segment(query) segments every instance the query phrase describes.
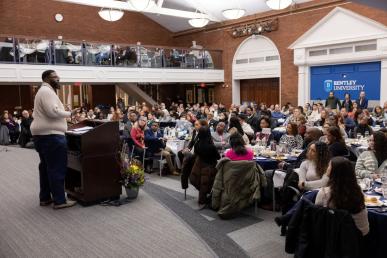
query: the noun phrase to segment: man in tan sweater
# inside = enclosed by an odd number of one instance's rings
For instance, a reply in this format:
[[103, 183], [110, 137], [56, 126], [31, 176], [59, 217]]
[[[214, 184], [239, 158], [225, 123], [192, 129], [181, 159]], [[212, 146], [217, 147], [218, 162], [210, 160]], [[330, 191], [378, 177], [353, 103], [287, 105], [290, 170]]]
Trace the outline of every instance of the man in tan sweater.
[[33, 121], [30, 128], [34, 139], [35, 148], [39, 154], [40, 160], [39, 168], [40, 184], [40, 206], [47, 206], [54, 202], [53, 208], [57, 209], [70, 207], [75, 205], [76, 201], [66, 200], [64, 188], [64, 182], [67, 169], [67, 142], [64, 134], [67, 130], [67, 125], [66, 118], [71, 116], [72, 112], [65, 111], [64, 107], [59, 98], [56, 94], [56, 90], [60, 89], [59, 78], [55, 71], [51, 70], [46, 70], [42, 75], [43, 82], [36, 95], [34, 102]]

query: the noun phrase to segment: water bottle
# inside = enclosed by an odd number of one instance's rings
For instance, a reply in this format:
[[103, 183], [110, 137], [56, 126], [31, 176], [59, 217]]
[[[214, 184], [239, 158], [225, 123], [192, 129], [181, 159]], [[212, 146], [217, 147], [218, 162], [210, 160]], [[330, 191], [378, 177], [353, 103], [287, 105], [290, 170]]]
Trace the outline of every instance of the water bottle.
[[277, 148], [276, 143], [276, 142], [272, 140], [271, 142], [270, 140], [270, 145], [271, 151], [276, 151]]
[[381, 174], [381, 175], [382, 187], [381, 185], [382, 193], [384, 198], [387, 198], [387, 165], [386, 165], [383, 170]]

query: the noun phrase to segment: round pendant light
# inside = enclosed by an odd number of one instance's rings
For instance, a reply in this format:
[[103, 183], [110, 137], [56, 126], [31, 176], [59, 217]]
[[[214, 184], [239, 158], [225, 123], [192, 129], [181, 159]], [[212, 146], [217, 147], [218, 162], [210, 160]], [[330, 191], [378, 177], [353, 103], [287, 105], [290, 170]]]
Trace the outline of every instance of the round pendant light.
[[123, 17], [124, 13], [123, 11], [115, 9], [107, 8], [102, 8], [98, 13], [101, 18], [107, 21], [108, 21], [112, 22], [117, 21]]
[[245, 14], [245, 10], [244, 9], [234, 8], [236, 9], [231, 9], [223, 10], [222, 13], [225, 18], [229, 20], [239, 19], [240, 18]]
[[156, 5], [155, 1], [153, 0], [129, 0], [130, 5], [136, 10], [140, 12], [143, 11], [150, 9]]
[[189, 22], [189, 23], [192, 27], [199, 28], [203, 27], [207, 25], [209, 21], [207, 18], [194, 18], [187, 21]]
[[274, 10], [279, 10], [284, 9], [288, 7], [292, 4], [293, 1], [291, 0], [266, 0], [266, 3], [269, 7], [270, 8]]

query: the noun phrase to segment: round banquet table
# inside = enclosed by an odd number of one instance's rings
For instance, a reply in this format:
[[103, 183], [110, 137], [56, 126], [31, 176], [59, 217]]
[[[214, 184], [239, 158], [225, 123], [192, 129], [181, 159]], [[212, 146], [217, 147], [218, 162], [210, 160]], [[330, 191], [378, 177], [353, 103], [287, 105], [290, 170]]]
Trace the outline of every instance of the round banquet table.
[[[368, 216], [370, 231], [364, 238], [364, 245], [362, 258], [363, 257], [383, 258], [387, 257], [387, 250], [384, 246], [387, 242], [387, 212], [382, 213], [378, 212], [376, 208], [367, 208], [368, 212]], [[381, 195], [374, 192], [374, 193], [370, 195]], [[374, 184], [380, 187], [380, 184], [376, 183]], [[382, 196], [380, 200], [385, 200]]]
[[264, 171], [269, 170], [274, 170], [278, 168], [278, 163], [282, 161], [289, 162], [287, 163], [292, 163], [296, 161], [297, 159], [297, 157], [290, 157], [284, 160], [278, 160], [259, 156], [254, 158]]

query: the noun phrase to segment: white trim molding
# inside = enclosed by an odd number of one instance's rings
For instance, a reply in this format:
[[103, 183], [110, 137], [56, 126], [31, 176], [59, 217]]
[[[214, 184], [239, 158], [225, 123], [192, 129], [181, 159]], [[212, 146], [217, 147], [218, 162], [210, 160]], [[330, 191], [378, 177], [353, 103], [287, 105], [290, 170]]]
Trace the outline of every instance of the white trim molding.
[[86, 83], [122, 83], [141, 82], [148, 83], [171, 83], [180, 82], [195, 83], [202, 82], [207, 83], [220, 82], [224, 82], [224, 70], [210, 69], [169, 69], [147, 68], [129, 68], [107, 67], [72, 66], [63, 66], [12, 64], [0, 64], [0, 84], [13, 83], [40, 83], [42, 72], [49, 69], [55, 70], [63, 83], [71, 83], [75, 82]]
[[337, 7], [323, 18], [293, 43], [288, 47], [294, 50], [294, 64], [299, 67], [298, 92], [298, 105], [303, 105], [310, 100], [310, 66], [343, 64], [369, 62], [376, 61], [380, 61], [382, 66], [381, 71], [380, 104], [387, 99], [387, 27], [375, 21], [351, 11], [340, 7]]
[[[272, 40], [267, 37], [260, 35], [254, 35], [244, 40], [238, 47], [233, 57], [232, 70], [232, 103], [236, 104], [240, 104], [240, 80], [245, 79], [277, 78], [281, 78], [281, 61], [278, 49]], [[281, 82], [280, 80], [279, 89], [281, 93]]]

